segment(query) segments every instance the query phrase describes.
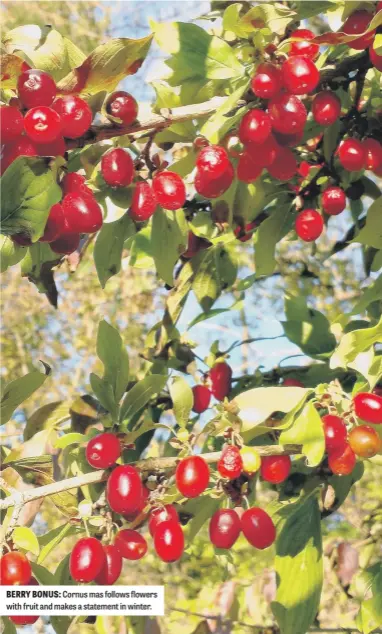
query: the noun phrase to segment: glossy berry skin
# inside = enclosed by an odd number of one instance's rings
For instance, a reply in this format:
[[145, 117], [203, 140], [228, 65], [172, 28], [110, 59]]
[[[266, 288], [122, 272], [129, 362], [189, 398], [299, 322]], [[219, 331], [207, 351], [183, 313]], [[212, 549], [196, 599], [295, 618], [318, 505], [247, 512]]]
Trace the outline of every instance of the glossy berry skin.
[[235, 175], [233, 166], [230, 162], [226, 171], [218, 178], [212, 179], [202, 171], [197, 170], [195, 176], [194, 185], [198, 194], [208, 199], [212, 199], [217, 198], [223, 194], [231, 185]]
[[382, 397], [376, 394], [368, 393], [359, 393], [354, 396], [353, 400], [355, 412], [357, 417], [368, 423], [377, 424], [382, 424]]
[[263, 144], [257, 144], [249, 143], [246, 145], [244, 154], [246, 153], [250, 155], [256, 163], [264, 167], [268, 167], [273, 164], [277, 156], [279, 146], [274, 137], [272, 133]]
[[256, 181], [261, 175], [263, 170], [263, 166], [260, 160], [260, 157], [256, 157], [251, 152], [245, 151], [241, 155], [238, 162], [237, 169], [237, 176], [238, 180], [246, 183], [250, 183]]
[[322, 194], [321, 201], [323, 210], [326, 214], [331, 215], [337, 215], [341, 213], [346, 207], [346, 195], [342, 188], [335, 186], [333, 186], [326, 189]]
[[267, 548], [273, 544], [276, 538], [276, 530], [273, 522], [270, 516], [262, 509], [258, 507], [253, 507], [246, 510], [241, 517], [241, 523], [242, 531], [248, 542], [257, 549], [263, 549]]
[[199, 153], [196, 160], [196, 168], [201, 171], [206, 173], [211, 179], [219, 178], [227, 169], [229, 165], [229, 158], [226, 150], [222, 146], [216, 145], [211, 145], [203, 148]]
[[80, 539], [74, 546], [70, 556], [69, 566], [70, 574], [75, 581], [89, 583], [95, 579], [100, 573], [105, 564], [106, 558], [105, 552], [101, 543], [95, 537], [86, 537]]
[[86, 449], [86, 459], [90, 466], [99, 469], [106, 469], [112, 466], [121, 455], [121, 445], [119, 439], [114, 433], [106, 432], [92, 438], [88, 443]]
[[353, 470], [355, 466], [356, 462], [356, 456], [354, 452], [350, 446], [346, 445], [344, 449], [337, 450], [329, 453], [328, 458], [328, 465], [333, 474], [338, 476], [342, 476], [349, 475]]
[[82, 175], [75, 172], [71, 172], [65, 174], [60, 184], [64, 194], [75, 193], [85, 193], [93, 195], [92, 191], [86, 184], [86, 178]]
[[134, 97], [130, 94], [124, 91], [116, 91], [109, 96], [106, 102], [106, 113], [121, 120], [122, 124], [126, 125], [130, 125], [136, 120], [138, 112], [138, 104]]
[[311, 242], [316, 240], [321, 234], [323, 230], [324, 224], [323, 218], [317, 210], [311, 209], [306, 209], [298, 214], [295, 223], [295, 229], [298, 236], [305, 242]]
[[243, 466], [243, 470], [246, 475], [251, 477], [255, 473], [260, 469], [261, 463], [261, 459], [257, 449], [255, 447], [245, 446], [241, 448], [240, 453], [242, 460]]
[[96, 585], [113, 585], [118, 579], [121, 573], [123, 562], [121, 553], [115, 545], [104, 545], [105, 561], [101, 570], [95, 578]]
[[221, 456], [217, 464], [217, 468], [220, 475], [224, 478], [228, 478], [229, 480], [233, 480], [239, 477], [243, 469], [243, 460], [239, 448], [233, 445], [228, 445], [223, 448]]
[[162, 522], [158, 525], [155, 531], [153, 540], [154, 542], [154, 547], [157, 554], [163, 561], [169, 563], [174, 562], [180, 559], [184, 550], [184, 537], [182, 529], [179, 523], [171, 520]]
[[6, 105], [0, 105], [0, 134], [1, 144], [7, 144], [16, 140], [22, 134], [24, 127], [23, 117], [18, 108]]
[[291, 33], [290, 38], [303, 38], [294, 41], [290, 43], [289, 57], [294, 56], [304, 56], [309, 58], [313, 60], [316, 59], [319, 53], [319, 45], [311, 41], [315, 36], [313, 32], [308, 29], [298, 29]]
[[62, 156], [64, 157], [67, 150], [64, 138], [60, 134], [54, 141], [47, 143], [40, 144], [40, 143], [36, 144], [37, 152], [39, 156], [50, 156], [54, 157], [58, 156]]
[[32, 571], [30, 563], [25, 554], [17, 551], [12, 551], [6, 553], [0, 560], [0, 585], [28, 585], [31, 579]]
[[292, 94], [297, 95], [301, 95], [312, 92], [318, 84], [320, 76], [317, 68], [314, 63], [310, 58], [302, 56], [292, 56], [283, 63], [282, 70], [283, 83], [287, 90]]
[[278, 180], [285, 181], [290, 180], [296, 174], [297, 170], [297, 161], [291, 149], [287, 147], [278, 147], [275, 159], [272, 164], [268, 166], [268, 171], [270, 175], [274, 178]]
[[80, 235], [76, 233], [65, 233], [50, 243], [50, 248], [56, 253], [62, 255], [69, 255], [78, 249], [80, 241]]
[[292, 134], [301, 131], [305, 124], [307, 119], [307, 112], [305, 107], [301, 100], [296, 95], [287, 93], [283, 93], [270, 100], [268, 108], [273, 128], [277, 131], [283, 134]]
[[378, 168], [382, 166], [382, 145], [376, 139], [370, 138], [366, 138], [362, 143], [364, 149], [366, 153], [366, 168], [373, 171], [378, 170]]
[[65, 228], [65, 221], [63, 212], [62, 207], [60, 203], [57, 203], [51, 207], [43, 235], [39, 241], [48, 243], [57, 240]]
[[369, 48], [369, 54], [370, 60], [373, 66], [378, 70], [382, 72], [382, 55], [377, 54], [376, 50], [373, 47], [373, 43]]
[[109, 506], [114, 512], [122, 514], [130, 514], [135, 512], [139, 509], [143, 492], [143, 486], [139, 472], [132, 465], [122, 465], [115, 468], [108, 479], [106, 489], [106, 496]]
[[72, 193], [65, 195], [62, 202], [62, 206], [66, 222], [68, 233], [93, 233], [98, 231], [101, 227], [103, 223], [102, 211], [100, 206], [92, 195], [80, 192], [81, 193]]
[[291, 470], [291, 461], [290, 456], [266, 456], [261, 458], [261, 465], [260, 472], [261, 476], [264, 480], [273, 484], [279, 484], [287, 479]]
[[321, 91], [314, 96], [311, 107], [314, 120], [320, 125], [325, 126], [331, 125], [339, 119], [341, 112], [341, 103], [336, 94], [330, 91]]
[[217, 362], [209, 372], [209, 377], [211, 385], [211, 391], [213, 395], [216, 399], [221, 401], [228, 396], [231, 389], [232, 370], [230, 366], [225, 362]]
[[176, 210], [184, 206], [186, 198], [186, 188], [183, 179], [176, 173], [169, 171], [163, 171], [156, 174], [155, 175], [152, 182], [153, 188], [158, 204], [162, 206], [165, 209], [172, 210]]
[[148, 503], [148, 502], [150, 495], [150, 491], [143, 483], [142, 490], [142, 495], [140, 500], [139, 505], [136, 510], [132, 513], [128, 514], [124, 514], [123, 516], [126, 520], [130, 522], [137, 518], [144, 510]]
[[257, 109], [253, 109], [246, 113], [242, 119], [239, 127], [238, 134], [240, 141], [245, 144], [252, 143], [263, 143], [270, 136], [272, 127], [269, 115], [264, 111]]
[[193, 403], [193, 411], [199, 414], [207, 410], [210, 404], [211, 397], [211, 393], [208, 387], [204, 385], [195, 385], [192, 389], [194, 402]]
[[38, 154], [37, 145], [25, 136], [21, 136], [19, 139], [10, 145], [5, 147], [1, 161], [1, 174], [5, 173], [4, 172], [14, 160], [20, 156], [37, 156]]
[[129, 152], [122, 148], [116, 148], [107, 152], [102, 156], [101, 163], [101, 173], [106, 183], [112, 187], [127, 187], [132, 183], [134, 176], [134, 164]]
[[161, 523], [166, 522], [173, 522], [178, 523], [179, 521], [178, 514], [175, 507], [170, 504], [155, 508], [151, 511], [148, 523], [148, 528], [151, 536], [154, 536], [157, 528]]
[[53, 141], [61, 134], [62, 128], [61, 120], [58, 114], [51, 108], [44, 106], [39, 106], [28, 111], [24, 118], [24, 124], [25, 132], [30, 139], [36, 143], [49, 143]]
[[64, 137], [74, 139], [78, 138], [85, 134], [90, 127], [93, 117], [92, 111], [89, 105], [80, 97], [73, 95], [67, 95], [69, 96], [60, 97], [55, 100], [52, 107], [60, 116], [62, 124], [62, 133]]
[[283, 382], [283, 386], [286, 387], [298, 387], [303, 388], [305, 387], [303, 383], [300, 381], [296, 379], [292, 378], [286, 378]]
[[184, 497], [191, 498], [198, 497], [208, 486], [210, 475], [210, 471], [208, 465], [202, 457], [198, 456], [191, 456], [181, 460], [178, 464], [176, 469], [175, 476], [176, 486], [178, 490]]
[[338, 149], [338, 155], [341, 165], [348, 171], [358, 171], [365, 168], [367, 159], [366, 152], [362, 143], [356, 139], [350, 137], [341, 143]]
[[266, 62], [259, 64], [256, 70], [256, 73], [251, 82], [251, 86], [252, 90], [257, 97], [264, 99], [269, 99], [275, 96], [281, 90], [282, 84], [282, 78], [280, 69], [273, 64]]
[[9, 619], [17, 626], [22, 626], [34, 624], [39, 618], [39, 616], [27, 616], [29, 615], [22, 616], [18, 616], [14, 615], [16, 616], [9, 616]]
[[137, 222], [142, 222], [148, 220], [154, 213], [157, 207], [157, 201], [152, 186], [146, 181], [139, 181], [135, 186], [132, 198], [131, 206], [129, 212], [130, 217]]
[[124, 529], [118, 532], [115, 538], [114, 544], [119, 551], [122, 557], [129, 560], [134, 561], [141, 559], [146, 554], [148, 546], [146, 540], [141, 534], [134, 530]]
[[[342, 27], [341, 31], [349, 35], [357, 35], [365, 32], [369, 25], [373, 16], [368, 11], [360, 9], [355, 11], [347, 18]], [[346, 43], [351, 48], [358, 50], [363, 50], [369, 47], [372, 43], [375, 33], [375, 29], [366, 34], [365, 36], [357, 38]]]
[[23, 104], [28, 109], [41, 106], [50, 106], [55, 98], [57, 91], [56, 85], [53, 79], [49, 74], [37, 69], [30, 69], [21, 73], [18, 79], [17, 86], [17, 93]]
[[230, 549], [237, 540], [241, 532], [241, 522], [238, 515], [235, 510], [229, 509], [219, 509], [212, 515], [209, 525], [209, 535], [211, 543], [217, 548], [222, 549]]
[[325, 444], [326, 452], [329, 453], [343, 450], [347, 444], [347, 428], [342, 418], [336, 415], [326, 414], [328, 415], [323, 416], [322, 420], [324, 428]]
[[360, 425], [360, 426], [353, 428], [349, 435], [349, 445], [356, 455], [362, 458], [368, 459], [376, 455], [381, 449], [381, 439], [375, 429], [367, 425]]

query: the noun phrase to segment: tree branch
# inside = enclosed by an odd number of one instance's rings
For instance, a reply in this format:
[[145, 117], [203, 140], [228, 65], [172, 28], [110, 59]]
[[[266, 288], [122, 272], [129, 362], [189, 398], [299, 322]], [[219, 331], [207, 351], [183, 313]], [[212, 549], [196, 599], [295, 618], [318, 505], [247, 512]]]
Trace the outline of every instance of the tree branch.
[[[87, 485], [99, 483], [106, 480], [110, 474], [110, 470], [99, 470], [71, 478], [33, 489], [22, 492], [17, 492], [0, 501], [0, 510], [5, 510], [12, 507], [19, 507], [30, 501], [53, 495], [65, 491]], [[179, 457], [165, 457], [161, 458], [151, 458], [130, 463], [143, 473], [156, 473], [174, 469], [179, 461]], [[256, 448], [260, 456], [279, 455], [292, 455], [301, 453], [302, 446], [297, 444], [290, 444], [286, 445], [280, 445], [260, 446]], [[210, 464], [218, 462], [222, 452], [210, 452], [202, 455], [206, 462]]]

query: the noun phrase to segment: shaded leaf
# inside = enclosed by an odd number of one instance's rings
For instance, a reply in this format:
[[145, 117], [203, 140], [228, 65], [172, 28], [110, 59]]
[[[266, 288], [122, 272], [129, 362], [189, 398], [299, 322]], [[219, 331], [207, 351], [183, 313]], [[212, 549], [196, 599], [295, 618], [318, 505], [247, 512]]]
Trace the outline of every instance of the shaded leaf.
[[45, 372], [34, 370], [26, 375], [9, 383], [3, 388], [0, 408], [1, 424], [5, 424], [11, 417], [15, 410], [37, 390], [45, 381], [50, 372], [50, 367], [43, 363]]
[[13, 242], [14, 241], [7, 236], [1, 234], [0, 239], [0, 272], [2, 273], [6, 271], [9, 267], [18, 263], [24, 258], [28, 251], [27, 247], [22, 247]]
[[108, 280], [113, 276], [120, 272], [121, 268], [122, 255], [125, 241], [136, 233], [135, 225], [128, 215], [124, 214], [121, 218], [109, 223], [104, 223], [97, 237], [94, 249], [94, 260], [100, 284], [104, 289]]
[[122, 403], [120, 413], [120, 421], [130, 419], [145, 406], [152, 397], [163, 389], [167, 381], [167, 376], [159, 375], [150, 375], [138, 382], [126, 395]]
[[115, 402], [117, 404], [125, 392], [129, 378], [129, 358], [121, 337], [118, 330], [104, 320], [99, 323], [97, 338], [97, 353], [104, 366], [104, 375], [103, 380], [110, 384], [113, 390]]
[[184, 215], [182, 209], [175, 212], [158, 208], [153, 217], [152, 223], [151, 242], [151, 252], [154, 258], [156, 269], [158, 274], [165, 282], [171, 286], [173, 285], [173, 269], [181, 253], [185, 251], [187, 247], [188, 232], [187, 223], [182, 222], [181, 214], [184, 221]]
[[174, 414], [177, 422], [181, 427], [187, 427], [191, 410], [193, 406], [193, 393], [191, 388], [187, 382], [183, 377], [175, 377], [170, 384], [169, 389], [173, 407]]
[[37, 433], [45, 429], [48, 430], [54, 429], [59, 424], [70, 418], [70, 412], [68, 403], [61, 401], [57, 401], [55, 402], [46, 404], [34, 412], [27, 421], [24, 431], [24, 440], [28, 440], [31, 438]]

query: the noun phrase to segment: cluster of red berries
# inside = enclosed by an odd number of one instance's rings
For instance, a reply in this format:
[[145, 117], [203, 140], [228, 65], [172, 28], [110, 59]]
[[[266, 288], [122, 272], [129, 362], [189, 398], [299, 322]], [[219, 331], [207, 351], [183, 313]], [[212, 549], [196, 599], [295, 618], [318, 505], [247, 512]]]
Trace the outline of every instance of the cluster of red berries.
[[[0, 558], [0, 585], [9, 585], [13, 586], [28, 585], [39, 585], [37, 580], [32, 575], [32, 570], [30, 562], [24, 553], [17, 551], [10, 551]], [[15, 625], [19, 626], [30, 625], [34, 623], [38, 620], [39, 616], [27, 615], [17, 615], [8, 617]]]
[[223, 450], [217, 466], [218, 472], [222, 477], [231, 481], [237, 479], [243, 474], [251, 478], [258, 470], [263, 480], [274, 485], [284, 482], [288, 477], [291, 470], [291, 460], [289, 455], [276, 455], [260, 457], [256, 447], [245, 446], [240, 449], [234, 445], [226, 445]]
[[218, 361], [211, 369], [206, 376], [206, 383], [196, 385], [192, 387], [194, 401], [193, 406], [193, 411], [199, 414], [204, 412], [209, 407], [212, 394], [218, 401], [223, 401], [228, 395], [231, 389], [232, 369], [225, 361]]

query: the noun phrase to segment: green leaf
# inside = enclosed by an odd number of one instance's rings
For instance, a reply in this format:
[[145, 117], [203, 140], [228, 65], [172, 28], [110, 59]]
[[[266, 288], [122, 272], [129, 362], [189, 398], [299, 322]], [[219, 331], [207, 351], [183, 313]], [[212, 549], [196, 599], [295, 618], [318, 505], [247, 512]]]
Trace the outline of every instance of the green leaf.
[[51, 29], [47, 35], [41, 40], [41, 44], [34, 50], [28, 52], [28, 56], [32, 60], [34, 68], [38, 68], [50, 74], [54, 79], [57, 82], [67, 75], [74, 67], [81, 64], [87, 57], [68, 39], [64, 38], [56, 29]]
[[19, 76], [23, 71], [24, 60], [20, 57], [13, 54], [5, 54], [1, 56], [0, 63], [0, 71], [2, 80], [1, 82], [1, 86], [3, 90], [12, 89], [12, 90], [16, 89], [17, 85], [17, 81]]
[[55, 179], [54, 173], [48, 164], [46, 158], [18, 157], [6, 170], [1, 178], [1, 214], [2, 232], [6, 234], [26, 233], [35, 242], [42, 236], [51, 206], [61, 200], [62, 192]]
[[[247, 12], [239, 22], [240, 27], [250, 33], [254, 32], [258, 28], [268, 27], [272, 33], [283, 35], [287, 26], [292, 21], [298, 19], [296, 12], [284, 6], [280, 3], [265, 3], [260, 6], [255, 6]], [[264, 25], [260, 26], [261, 22]]]
[[1, 618], [0, 616], [0, 621], [3, 627], [2, 632], [2, 634], [17, 634], [17, 631], [15, 626], [7, 617], [3, 616]]
[[101, 404], [112, 416], [116, 420], [118, 411], [116, 406], [114, 392], [112, 386], [97, 375], [95, 373], [91, 373], [89, 377], [91, 387], [94, 393]]
[[202, 28], [194, 24], [178, 22], [170, 23], [158, 23], [151, 21], [150, 25], [154, 32], [155, 39], [160, 48], [172, 56], [166, 63], [174, 72], [168, 80], [171, 85], [175, 86], [180, 85], [187, 80], [198, 78], [220, 80], [243, 76], [245, 70], [238, 60], [234, 50], [224, 40], [209, 34]]
[[335, 321], [343, 326], [344, 326], [348, 323], [350, 316], [364, 314], [369, 305], [373, 302], [377, 302], [382, 300], [382, 274], [381, 274], [367, 286], [363, 288], [361, 296], [355, 304], [351, 312], [346, 314], [340, 313], [338, 317]]
[[378, 249], [382, 249], [382, 224], [381, 220], [382, 214], [382, 195], [371, 204], [368, 210], [366, 220], [366, 224], [354, 238], [353, 242], [358, 242]]
[[266, 220], [262, 222], [254, 235], [255, 255], [255, 268], [257, 277], [271, 275], [276, 267], [275, 251], [277, 243], [287, 234], [291, 227], [291, 222], [290, 205], [283, 206], [279, 209], [274, 209], [272, 213]]
[[30, 528], [24, 527], [16, 527], [12, 533], [12, 540], [15, 545], [26, 552], [30, 552], [35, 555], [38, 556], [40, 549], [38, 540], [34, 532]]
[[329, 11], [336, 9], [337, 0], [297, 0], [295, 3], [299, 19], [304, 19], [316, 16], [317, 15], [324, 14]]
[[294, 444], [292, 443], [302, 444], [302, 453], [306, 456], [308, 466], [313, 467], [319, 465], [323, 458], [325, 450], [325, 444], [322, 420], [317, 411], [313, 402], [309, 401], [289, 429], [282, 432], [280, 438], [280, 444]]
[[0, 235], [0, 272], [2, 273], [6, 271], [9, 267], [16, 264], [22, 260], [25, 256], [28, 250], [26, 247], [22, 247], [16, 244], [8, 237], [4, 235]]
[[122, 256], [125, 241], [129, 238], [134, 235], [136, 231], [134, 223], [126, 213], [121, 218], [109, 223], [104, 223], [97, 237], [94, 249], [94, 260], [100, 284], [104, 289], [108, 280], [113, 276], [120, 272], [121, 268]]
[[37, 433], [43, 430], [52, 430], [62, 423], [70, 418], [70, 410], [68, 402], [58, 401], [55, 402], [46, 404], [35, 411], [28, 419], [24, 431], [24, 440], [26, 441], [33, 437]]
[[59, 91], [66, 93], [79, 93], [94, 94], [100, 91], [112, 92], [121, 80], [128, 76], [137, 72], [145, 59], [151, 45], [152, 35], [140, 39], [118, 38], [111, 39], [100, 45], [85, 59], [81, 65], [74, 69], [58, 83]]
[[379, 563], [373, 575], [371, 582], [371, 589], [372, 597], [362, 601], [359, 613], [358, 613], [356, 621], [358, 629], [364, 634], [369, 634], [378, 628], [382, 625], [382, 604], [381, 600], [382, 592], [382, 565]]
[[341, 124], [338, 118], [335, 123], [325, 128], [323, 138], [323, 142], [324, 156], [327, 163], [330, 164], [334, 152], [337, 146], [338, 142], [338, 138], [340, 131]]
[[[68, 634], [69, 628], [73, 621], [75, 617], [63, 616], [50, 616], [50, 622], [52, 627], [57, 634]], [[81, 632], [80, 628], [78, 631]]]
[[346, 368], [350, 362], [354, 361], [358, 354], [371, 348], [374, 344], [382, 341], [382, 316], [379, 323], [372, 327], [357, 330], [344, 334], [337, 348], [331, 358], [330, 365], [331, 368], [341, 367]]
[[170, 384], [169, 389], [172, 401], [174, 414], [177, 422], [181, 427], [187, 427], [191, 410], [193, 406], [193, 393], [191, 388], [185, 379], [181, 377], [175, 377]]
[[316, 495], [315, 495], [281, 509], [278, 514], [281, 520], [282, 527], [277, 536], [275, 566], [277, 581], [277, 590], [276, 599], [271, 605], [272, 610], [280, 629], [283, 634], [306, 634], [315, 619], [318, 610], [323, 580], [323, 570], [321, 524], [320, 512]]
[[126, 389], [129, 378], [129, 358], [121, 337], [118, 330], [103, 320], [99, 325], [97, 339], [97, 353], [104, 366], [104, 375], [103, 380], [110, 384], [112, 387], [116, 404], [120, 401]]
[[40, 293], [45, 293], [53, 306], [57, 307], [58, 292], [55, 285], [53, 267], [60, 262], [62, 257], [51, 250], [49, 244], [38, 242], [30, 246], [21, 264], [21, 275], [28, 278], [29, 281], [35, 284]]
[[55, 448], [63, 449], [73, 444], [80, 444], [86, 440], [86, 436], [83, 434], [74, 432], [72, 433], [68, 433], [60, 436], [54, 444]]
[[237, 103], [249, 87], [250, 79], [249, 77], [243, 77], [239, 85], [227, 99], [205, 123], [200, 130], [200, 134], [208, 139], [212, 145], [219, 142], [225, 135], [242, 117], [247, 110], [244, 108], [239, 108], [233, 115], [229, 116], [228, 115], [233, 109], [237, 110]]
[[336, 340], [334, 336], [330, 331], [330, 324], [326, 317], [319, 311], [309, 308], [307, 305], [304, 297], [287, 294], [285, 300], [285, 310], [287, 321], [282, 322], [285, 334], [289, 340], [298, 345], [303, 352], [308, 355], [314, 357], [331, 352], [335, 348]]
[[253, 183], [238, 182], [234, 202], [234, 216], [244, 220], [248, 223], [254, 220], [263, 210], [266, 205], [266, 191], [262, 179], [259, 179]]
[[74, 535], [78, 532], [78, 528], [67, 522], [49, 531], [43, 535], [39, 537], [40, 554], [38, 556], [37, 563], [40, 564], [43, 562], [53, 549], [54, 550], [61, 543], [63, 539], [69, 536]]
[[120, 415], [120, 421], [130, 419], [145, 406], [152, 397], [163, 389], [167, 381], [167, 376], [157, 375], [150, 375], [138, 382], [126, 395], [121, 406]]
[[208, 495], [201, 496], [195, 499], [189, 500], [186, 504], [182, 505], [182, 509], [185, 513], [189, 513], [193, 515], [193, 517], [187, 525], [187, 540], [188, 544], [192, 544], [193, 540], [203, 527], [207, 523], [214, 513], [219, 507], [221, 501], [217, 498], [212, 498]]
[[152, 218], [149, 222], [146, 227], [145, 227], [135, 234], [130, 251], [130, 255], [129, 264], [134, 267], [143, 269], [148, 268], [152, 269], [155, 265], [152, 254], [152, 244], [151, 240], [152, 224]]
[[34, 370], [20, 378], [16, 379], [5, 386], [2, 393], [0, 408], [0, 414], [1, 424], [7, 423], [16, 409], [36, 391], [45, 381], [50, 372], [50, 369], [48, 365], [44, 363], [44, 371], [43, 373], [37, 370]]
[[175, 211], [169, 211], [158, 208], [153, 217], [151, 237], [151, 251], [153, 255], [158, 275], [169, 285], [173, 287], [173, 272], [174, 266], [179, 258], [180, 254], [186, 250], [187, 246], [188, 229], [186, 223], [182, 221], [182, 215], [184, 221], [184, 214], [182, 210]]
[[219, 246], [209, 248], [200, 252], [191, 260], [191, 266], [195, 272], [195, 276], [193, 281], [192, 288], [201, 307], [204, 311], [208, 312], [221, 293], [221, 279], [219, 269], [219, 258], [222, 250]]

